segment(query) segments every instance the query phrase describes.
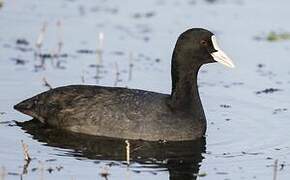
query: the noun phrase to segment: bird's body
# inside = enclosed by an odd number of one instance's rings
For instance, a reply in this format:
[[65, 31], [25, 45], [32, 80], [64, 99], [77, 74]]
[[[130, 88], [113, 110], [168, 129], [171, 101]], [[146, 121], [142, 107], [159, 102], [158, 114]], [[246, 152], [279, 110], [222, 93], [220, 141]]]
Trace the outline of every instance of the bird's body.
[[206, 120], [201, 102], [199, 96], [197, 85], [197, 77], [198, 71], [202, 64], [214, 62], [213, 57], [224, 58], [226, 61], [222, 64], [231, 63], [224, 54], [219, 54], [216, 43], [214, 39], [210, 40], [213, 34], [206, 30], [197, 28], [186, 31], [179, 37], [174, 50], [172, 58], [172, 91], [170, 95], [141, 90], [114, 87], [110, 87], [79, 85], [74, 85], [56, 88], [35, 96], [20, 103], [14, 106], [14, 108], [41, 121], [45, 124], [58, 128], [80, 133], [101, 136], [128, 139], [140, 139], [152, 141], [162, 140], [175, 141], [191, 140], [199, 138], [204, 135], [206, 128]]
[[26, 113], [38, 119], [42, 122], [58, 128], [64, 129], [75, 132], [82, 133], [86, 132], [86, 134], [111, 137], [129, 139], [164, 140], [189, 140], [193, 137], [202, 136], [205, 130], [205, 116], [198, 118], [193, 115], [181, 112], [175, 112], [169, 105], [170, 99], [170, 95], [134, 89], [105, 87], [97, 86], [75, 85], [71, 85], [47, 91], [29, 99], [25, 104], [32, 104], [34, 111]]

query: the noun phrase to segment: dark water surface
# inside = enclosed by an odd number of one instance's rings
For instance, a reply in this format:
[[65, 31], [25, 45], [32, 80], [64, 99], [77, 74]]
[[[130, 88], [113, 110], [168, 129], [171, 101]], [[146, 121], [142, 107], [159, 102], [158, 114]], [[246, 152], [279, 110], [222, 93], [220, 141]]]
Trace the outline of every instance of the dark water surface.
[[[273, 179], [274, 160], [278, 160], [277, 171], [277, 180], [288, 179], [290, 175], [290, 63], [289, 59], [290, 41], [285, 38], [268, 38], [269, 32], [290, 33], [290, 26], [288, 18], [290, 14], [288, 2], [267, 0], [262, 2], [255, 0], [179, 1], [151, 0], [142, 2], [130, 0], [121, 1], [105, 0], [54, 0], [48, 1], [26, 0], [4, 0], [0, 7], [0, 179], [42, 179], [108, 179], [112, 180], [123, 179], [206, 179], [210, 180], [227, 179]], [[237, 68], [230, 70], [218, 64], [205, 65], [199, 74], [199, 88], [208, 122], [206, 138], [199, 141], [174, 143], [163, 142], [153, 143], [138, 141], [131, 141], [131, 166], [126, 166], [126, 145], [124, 140], [111, 139], [72, 134], [44, 128], [38, 124], [31, 124], [30, 118], [13, 110], [13, 105], [51, 87], [72, 84], [96, 84], [110, 86], [124, 86], [166, 93], [170, 92], [170, 62], [172, 50], [178, 35], [189, 27], [202, 27], [212, 30], [218, 38], [220, 45], [234, 61]], [[29, 165], [25, 163], [22, 149], [21, 140], [29, 146], [29, 152], [32, 159]], [[41, 50], [36, 47], [43, 24], [46, 24]], [[96, 64], [101, 54], [102, 64]], [[17, 127], [15, 121], [24, 122]], [[101, 35], [103, 42], [98, 40]]]

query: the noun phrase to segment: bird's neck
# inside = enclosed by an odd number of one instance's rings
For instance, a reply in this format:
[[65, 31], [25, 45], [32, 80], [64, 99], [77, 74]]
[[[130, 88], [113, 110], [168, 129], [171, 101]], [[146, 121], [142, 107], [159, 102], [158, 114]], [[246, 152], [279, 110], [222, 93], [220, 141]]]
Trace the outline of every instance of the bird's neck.
[[204, 114], [201, 102], [199, 95], [197, 83], [197, 78], [198, 72], [201, 66], [202, 65], [196, 64], [198, 65], [181, 65], [177, 63], [183, 61], [177, 58], [181, 57], [179, 58], [184, 58], [184, 56], [179, 56], [173, 55], [172, 62], [171, 77], [172, 75], [172, 90], [171, 95], [170, 102], [172, 109], [184, 112], [187, 112], [192, 113], [196, 115], [204, 117]]

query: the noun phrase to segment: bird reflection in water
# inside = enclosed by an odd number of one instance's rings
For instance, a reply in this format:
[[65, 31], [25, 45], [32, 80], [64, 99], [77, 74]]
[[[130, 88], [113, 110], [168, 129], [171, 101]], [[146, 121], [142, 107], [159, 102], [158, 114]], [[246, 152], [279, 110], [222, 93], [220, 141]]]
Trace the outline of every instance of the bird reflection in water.
[[[135, 162], [147, 168], [164, 168], [168, 170], [170, 180], [195, 180], [199, 172], [200, 164], [203, 158], [201, 153], [205, 153], [206, 138], [202, 138], [201, 139], [192, 141], [170, 142], [155, 142], [136, 140], [130, 140], [130, 147], [131, 145], [130, 154], [131, 162]], [[95, 160], [107, 160], [124, 162], [126, 159], [126, 145], [124, 139], [116, 139], [92, 136], [68, 132], [61, 130], [47, 128], [43, 124], [36, 120], [31, 120], [24, 122], [18, 122], [17, 125], [21, 127], [24, 131], [32, 136], [32, 138], [45, 143], [49, 146], [73, 150], [66, 153], [66, 155], [78, 158], [83, 157]]]

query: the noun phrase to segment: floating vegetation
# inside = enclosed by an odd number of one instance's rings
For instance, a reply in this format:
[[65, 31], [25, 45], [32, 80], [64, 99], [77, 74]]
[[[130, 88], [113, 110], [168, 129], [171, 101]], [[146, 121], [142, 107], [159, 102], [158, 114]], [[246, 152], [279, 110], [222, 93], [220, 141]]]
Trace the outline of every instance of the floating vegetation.
[[20, 46], [14, 48], [17, 50], [23, 52], [30, 52], [34, 50], [32, 48], [22, 47], [18, 47]]
[[[35, 53], [35, 58], [40, 62], [35, 63], [34, 68], [35, 66], [35, 71], [38, 71], [40, 69], [45, 69], [46, 64], [47, 60], [50, 60], [51, 65], [56, 68], [61, 69], [65, 69], [65, 66], [61, 65], [67, 61], [61, 60], [58, 58], [67, 58], [68, 56], [68, 54], [60, 54], [44, 53], [40, 53], [42, 54]], [[56, 59], [56, 63], [55, 61]]]
[[285, 112], [289, 109], [285, 108], [276, 108], [278, 109], [274, 109], [273, 114], [277, 114], [283, 112]]
[[[51, 65], [56, 68], [61, 69], [65, 69], [65, 67], [61, 64], [65, 61], [59, 58], [67, 58], [69, 54], [63, 53], [62, 52], [63, 46], [64, 46], [62, 30], [62, 23], [59, 19], [56, 23], [57, 31], [57, 47], [53, 49], [49, 52], [42, 52], [42, 50], [44, 42], [44, 36], [46, 32], [47, 27], [47, 23], [45, 21], [43, 24], [38, 35], [37, 39], [35, 43], [34, 54], [34, 58], [35, 62], [34, 63], [35, 71], [37, 71], [40, 69], [45, 69], [45, 67], [47, 60], [50, 60]], [[26, 45], [30, 44], [24, 39], [18, 39], [15, 44], [22, 45]]]
[[96, 53], [96, 51], [87, 49], [80, 49], [76, 51], [77, 53], [82, 54], [92, 54]]
[[25, 65], [28, 61], [23, 59], [17, 58], [11, 58], [11, 60], [15, 62], [16, 65]]
[[231, 108], [231, 106], [226, 104], [221, 104], [220, 107], [225, 108]]
[[265, 65], [261, 63], [257, 64], [258, 69], [259, 68], [261, 68], [265, 67]]
[[158, 63], [162, 60], [160, 58], [156, 58], [155, 61], [157, 63]]
[[140, 13], [135, 13], [133, 14], [133, 18], [137, 19], [145, 17], [143, 18], [150, 18], [155, 16], [157, 14], [153, 11], [148, 11], [150, 12]]
[[117, 56], [123, 56], [125, 53], [121, 51], [114, 51], [110, 53], [113, 54]]
[[269, 41], [273, 41], [286, 40], [290, 40], [290, 33], [286, 32], [282, 33], [270, 32], [267, 37], [268, 42]]
[[253, 38], [256, 40], [265, 40], [270, 42], [274, 42], [286, 40], [290, 40], [290, 33], [288, 32], [276, 32], [272, 31], [267, 34], [268, 35], [262, 36], [257, 36]]
[[283, 91], [281, 89], [271, 88], [267, 88], [267, 89], [255, 92], [257, 93], [255, 94], [263, 94], [261, 93], [268, 94], [273, 93], [279, 91]]
[[17, 38], [15, 43], [16, 45], [15, 49], [22, 52], [28, 52], [33, 51], [33, 48], [27, 46], [31, 45], [30, 44], [29, 41], [23, 38], [19, 38], [18, 40]]
[[21, 39], [17, 39], [16, 42], [17, 45], [21, 45], [28, 46], [29, 44], [29, 43], [26, 39], [22, 38]]

